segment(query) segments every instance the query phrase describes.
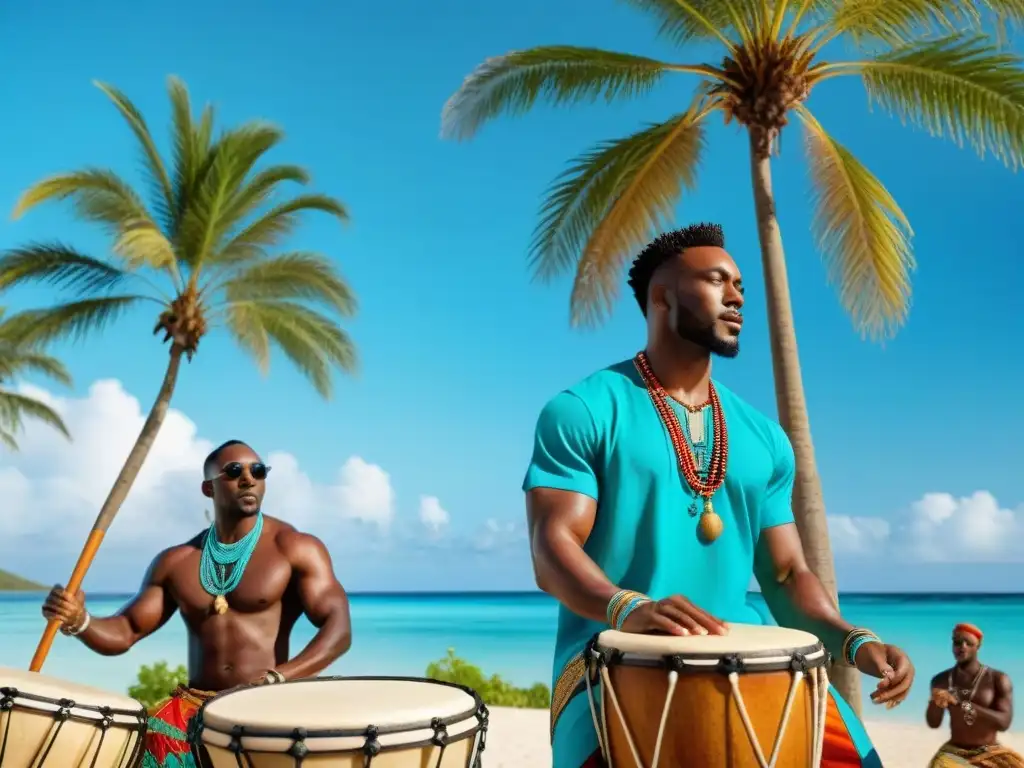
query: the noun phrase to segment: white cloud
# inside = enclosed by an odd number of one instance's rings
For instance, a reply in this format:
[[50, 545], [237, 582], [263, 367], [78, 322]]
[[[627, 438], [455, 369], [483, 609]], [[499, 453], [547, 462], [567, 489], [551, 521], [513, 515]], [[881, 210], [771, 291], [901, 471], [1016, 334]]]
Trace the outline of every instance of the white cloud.
[[832, 546], [837, 554], [867, 556], [884, 553], [917, 562], [1024, 562], [1024, 553], [1018, 545], [1024, 535], [1024, 510], [1015, 511], [1001, 506], [989, 491], [976, 491], [972, 495], [958, 498], [948, 493], [934, 492], [926, 493], [890, 521], [877, 517], [829, 516], [829, 529]]
[[419, 508], [419, 520], [433, 535], [437, 536], [447, 527], [450, 521], [449, 513], [442, 507], [440, 501], [437, 497], [429, 496], [421, 496]]
[[346, 461], [339, 472], [339, 483], [333, 494], [339, 503], [339, 510], [344, 517], [375, 525], [385, 532], [389, 529], [395, 515], [395, 494], [391, 485], [390, 476], [380, 466], [369, 463], [356, 455]]
[[932, 561], [958, 561], [962, 562], [987, 561], [1015, 562], [1024, 561], [1020, 546], [1024, 523], [1020, 514], [1001, 506], [995, 497], [987, 491], [977, 491], [969, 496], [957, 498], [947, 493], [928, 493], [913, 503], [905, 517], [903, 532], [917, 559]]
[[842, 515], [833, 515], [828, 517], [829, 536], [835, 553], [868, 554], [878, 551], [880, 547], [884, 547], [890, 534], [890, 524], [886, 520], [876, 517], [854, 517]]
[[512, 546], [517, 546], [526, 541], [525, 527], [518, 522], [502, 521], [492, 518], [485, 521], [474, 542], [474, 547], [480, 551], [488, 551], [502, 549]]
[[[96, 381], [82, 398], [60, 398], [31, 386], [21, 390], [51, 404], [64, 418], [74, 439], [70, 442], [46, 426], [30, 421], [19, 438], [21, 452], [0, 451], [0, 566], [11, 570], [29, 564], [34, 572], [42, 550], [60, 553], [57, 562], [77, 554], [146, 418], [140, 404], [116, 379]], [[202, 461], [216, 443], [199, 435], [196, 424], [181, 412], [171, 408], [126, 502], [107, 533], [102, 552], [114, 559], [141, 565], [170, 542], [183, 541], [208, 525], [205, 511], [213, 509], [200, 492]], [[264, 510], [341, 546], [340, 530], [355, 523], [368, 524], [382, 534], [388, 532], [396, 516], [397, 500], [388, 472], [359, 456], [350, 456], [340, 467], [333, 484], [316, 483], [301, 468], [295, 456], [282, 450], [263, 454], [272, 471], [268, 481]], [[429, 496], [431, 521], [447, 515], [439, 501]]]

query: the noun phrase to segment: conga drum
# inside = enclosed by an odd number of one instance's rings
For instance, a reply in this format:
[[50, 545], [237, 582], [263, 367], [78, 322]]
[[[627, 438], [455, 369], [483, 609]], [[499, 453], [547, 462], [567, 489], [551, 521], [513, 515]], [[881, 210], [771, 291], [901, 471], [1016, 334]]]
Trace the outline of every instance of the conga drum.
[[324, 677], [248, 687], [225, 692], [205, 702], [190, 725], [189, 737], [198, 766], [208, 768], [477, 768], [484, 746], [488, 720], [487, 708], [473, 689], [428, 679], [388, 677]]
[[135, 699], [104, 690], [76, 684], [39, 673], [0, 667], [0, 768], [136, 768], [141, 764], [143, 742], [148, 720], [145, 708]]
[[594, 724], [609, 768], [816, 768], [820, 766], [828, 691], [826, 668], [828, 653], [813, 634], [779, 627], [732, 624], [728, 636], [676, 636], [633, 634], [610, 630], [597, 634], [588, 651], [590, 673], [586, 677]]

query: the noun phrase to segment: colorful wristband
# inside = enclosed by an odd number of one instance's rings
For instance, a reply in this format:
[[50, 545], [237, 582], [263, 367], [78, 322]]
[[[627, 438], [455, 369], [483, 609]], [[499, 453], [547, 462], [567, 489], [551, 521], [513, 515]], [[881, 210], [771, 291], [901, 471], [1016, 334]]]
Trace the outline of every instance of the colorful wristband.
[[620, 630], [627, 617], [639, 606], [652, 601], [646, 595], [630, 590], [619, 590], [609, 601], [606, 612], [609, 625], [616, 630]]
[[882, 643], [881, 639], [870, 630], [862, 629], [853, 629], [847, 636], [843, 644], [842, 655], [845, 661], [851, 666], [855, 666], [855, 661], [857, 653], [862, 646], [868, 643]]

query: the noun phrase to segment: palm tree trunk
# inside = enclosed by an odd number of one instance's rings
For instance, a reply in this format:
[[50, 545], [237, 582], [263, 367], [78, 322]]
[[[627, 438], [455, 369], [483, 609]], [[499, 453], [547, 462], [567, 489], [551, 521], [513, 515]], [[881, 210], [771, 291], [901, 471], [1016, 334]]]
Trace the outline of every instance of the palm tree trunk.
[[[126, 498], [148, 455], [164, 421], [174, 392], [184, 349], [176, 344], [172, 344], [168, 366], [156, 399], [137, 438], [100, 511], [71, 576], [65, 588], [73, 594], [78, 591], [110, 525]], [[51, 621], [47, 625], [31, 663], [30, 671], [40, 671], [59, 627], [59, 622]]]
[[[816, 464], [803, 385], [783, 247], [772, 188], [770, 155], [753, 128], [750, 133], [753, 190], [767, 300], [768, 325], [779, 419], [793, 446], [797, 469], [793, 495], [793, 510], [808, 565], [838, 606], [838, 593], [822, 489]], [[835, 664], [830, 673], [833, 685], [859, 716], [861, 705], [859, 671], [844, 664]]]

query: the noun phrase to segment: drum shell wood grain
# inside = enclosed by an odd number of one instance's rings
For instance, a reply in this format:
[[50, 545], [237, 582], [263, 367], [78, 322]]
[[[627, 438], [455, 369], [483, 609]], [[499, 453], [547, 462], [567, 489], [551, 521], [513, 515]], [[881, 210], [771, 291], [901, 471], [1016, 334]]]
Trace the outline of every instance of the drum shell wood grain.
[[[659, 761], [659, 766], [714, 768], [759, 768], [759, 763], [745, 728], [727, 676], [719, 671], [698, 672], [688, 671], [680, 675], [672, 698]], [[609, 744], [614, 768], [650, 768], [669, 684], [669, 672], [664, 668], [612, 665], [608, 670], [613, 688], [643, 765], [637, 767], [625, 737], [622, 722], [606, 691], [602, 690], [608, 727]], [[739, 675], [739, 684], [745, 706], [765, 758], [769, 758], [780, 726], [793, 674], [788, 671], [761, 672], [749, 671]], [[814, 718], [812, 687], [805, 676], [800, 682], [785, 730], [776, 768], [807, 768], [812, 762]]]
[[[144, 708], [139, 702], [110, 692], [90, 689], [41, 674], [0, 668], [0, 745], [3, 755], [0, 768], [137, 768], [141, 763], [146, 720]], [[108, 706], [126, 710], [133, 704], [136, 711], [132, 716], [123, 712], [112, 714], [108, 727], [102, 728], [102, 716], [91, 707]], [[55, 716], [60, 698], [72, 699], [76, 705], [69, 708], [69, 716], [62, 722]], [[25, 693], [52, 699], [51, 703], [26, 698]], [[17, 688], [18, 694], [4, 695], [13, 688]]]

